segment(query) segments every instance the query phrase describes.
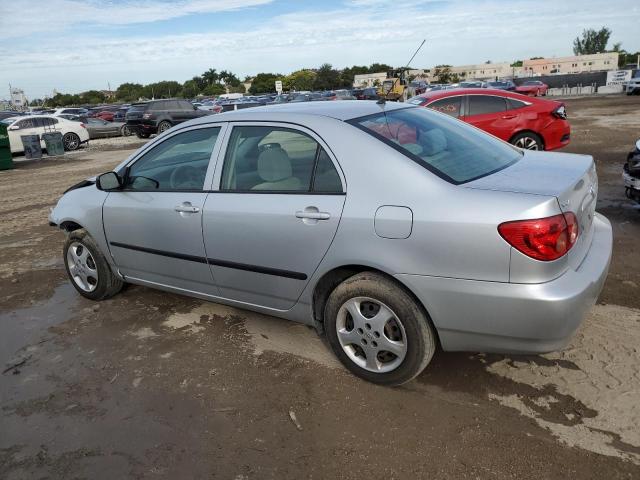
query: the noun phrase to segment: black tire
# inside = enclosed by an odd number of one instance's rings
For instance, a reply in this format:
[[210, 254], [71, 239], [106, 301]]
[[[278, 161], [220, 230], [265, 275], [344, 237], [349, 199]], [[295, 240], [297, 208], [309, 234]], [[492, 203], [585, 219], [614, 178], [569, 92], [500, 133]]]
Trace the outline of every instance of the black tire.
[[[523, 149], [536, 150], [544, 150], [544, 144], [542, 138], [534, 132], [521, 132], [510, 139], [510, 143], [518, 147]], [[533, 142], [535, 142], [535, 149], [533, 146]]]
[[[422, 372], [429, 363], [436, 349], [436, 337], [427, 313], [401, 286], [384, 275], [374, 272], [363, 272], [349, 278], [336, 287], [330, 295], [324, 310], [324, 326], [329, 343], [333, 351], [346, 368], [359, 377], [374, 383], [390, 386], [397, 386], [410, 381]], [[391, 371], [379, 373], [368, 370], [355, 363], [347, 354], [343, 348], [338, 337], [338, 317], [340, 310], [346, 302], [357, 297], [367, 297], [379, 302], [390, 309], [400, 320], [404, 329], [406, 348], [406, 353], [401, 363]], [[355, 325], [351, 331], [356, 330]]]
[[141, 132], [137, 131], [139, 132], [136, 132], [136, 136], [141, 139], [145, 139], [150, 137], [150, 135], [149, 133]]
[[[92, 238], [85, 229], [80, 229], [69, 233], [63, 249], [63, 257], [66, 271], [71, 283], [81, 295], [89, 299], [98, 301], [112, 297], [122, 290], [124, 283], [121, 279], [114, 275], [106, 259]], [[91, 291], [83, 290], [77, 283], [72, 276], [70, 270], [68, 250], [78, 244], [87, 249], [91, 256], [97, 272], [97, 278], [95, 284], [95, 288]]]
[[157, 133], [160, 134], [168, 130], [172, 127], [172, 125], [168, 120], [167, 122], [166, 120], [159, 123], [157, 129]]
[[63, 135], [63, 142], [64, 150], [68, 151], [72, 151], [76, 150], [80, 147], [81, 143], [80, 137], [76, 134], [72, 132], [69, 132]]

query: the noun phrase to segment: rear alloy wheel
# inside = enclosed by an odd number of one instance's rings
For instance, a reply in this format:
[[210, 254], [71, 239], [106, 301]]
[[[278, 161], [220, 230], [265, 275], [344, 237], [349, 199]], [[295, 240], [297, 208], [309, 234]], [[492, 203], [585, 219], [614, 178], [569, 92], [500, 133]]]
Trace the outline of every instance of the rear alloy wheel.
[[164, 132], [168, 130], [172, 127], [171, 123], [167, 121], [162, 121], [158, 126], [158, 132], [159, 134]]
[[131, 131], [129, 129], [126, 125], [123, 125], [120, 130], [121, 137], [122, 136], [129, 136], [131, 135]]
[[73, 151], [78, 149], [81, 143], [79, 136], [72, 132], [68, 132], [63, 137], [63, 141], [64, 149], [68, 151]]
[[332, 292], [325, 307], [324, 320], [328, 339], [334, 353], [351, 372], [371, 382], [393, 386], [408, 382], [420, 373], [427, 366], [435, 351], [436, 340], [427, 315], [411, 296], [392, 280], [376, 272], [363, 272], [346, 280]]
[[517, 135], [512, 138], [510, 143], [519, 148], [527, 150], [544, 150], [543, 142], [539, 136], [532, 132], [525, 132]]

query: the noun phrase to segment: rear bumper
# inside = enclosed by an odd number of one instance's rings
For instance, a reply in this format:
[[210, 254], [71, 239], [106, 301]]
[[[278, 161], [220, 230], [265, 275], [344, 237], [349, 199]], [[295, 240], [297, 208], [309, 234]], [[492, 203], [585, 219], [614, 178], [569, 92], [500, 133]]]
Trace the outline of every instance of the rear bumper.
[[569, 121], [562, 119], [556, 119], [544, 128], [541, 132], [545, 145], [545, 150], [549, 151], [561, 148], [569, 144], [570, 142], [570, 135], [571, 131]]
[[138, 120], [134, 121], [127, 121], [126, 124], [129, 129], [135, 133], [138, 132], [145, 133], [149, 133], [149, 134], [157, 132], [157, 126], [155, 122], [151, 122], [147, 123], [147, 121], [143, 120]]
[[400, 274], [395, 276], [411, 289], [424, 304], [431, 317], [438, 332], [443, 349], [450, 351], [476, 351], [510, 353], [541, 353], [561, 349], [567, 344], [602, 290], [608, 272], [612, 248], [612, 231], [609, 220], [597, 213], [594, 219], [594, 234], [591, 246], [581, 265], [575, 270], [570, 269], [555, 280], [540, 284], [524, 284], [489, 282]]

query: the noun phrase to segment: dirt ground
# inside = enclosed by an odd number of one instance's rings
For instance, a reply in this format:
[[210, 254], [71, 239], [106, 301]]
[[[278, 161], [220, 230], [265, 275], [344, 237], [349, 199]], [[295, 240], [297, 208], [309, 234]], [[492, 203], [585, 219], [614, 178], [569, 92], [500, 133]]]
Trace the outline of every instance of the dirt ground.
[[598, 208], [614, 225], [614, 254], [610, 274], [600, 299], [567, 350], [542, 356], [511, 356], [437, 352], [430, 366], [416, 381], [396, 390], [375, 386], [350, 375], [336, 361], [312, 329], [270, 317], [135, 286], [107, 301], [95, 304], [80, 297], [66, 280], [61, 257], [64, 235], [47, 225], [48, 210], [70, 184], [107, 170], [132, 153], [131, 145], [104, 142], [63, 158], [20, 163], [17, 169], [0, 173], [0, 355], [0, 479], [118, 479], [123, 478], [212, 479], [359, 479], [468, 478], [473, 479], [640, 478], [640, 210], [624, 197], [621, 169], [627, 153], [640, 135], [640, 97], [612, 96], [566, 100], [572, 128], [572, 143], [565, 151], [595, 155], [600, 181]]

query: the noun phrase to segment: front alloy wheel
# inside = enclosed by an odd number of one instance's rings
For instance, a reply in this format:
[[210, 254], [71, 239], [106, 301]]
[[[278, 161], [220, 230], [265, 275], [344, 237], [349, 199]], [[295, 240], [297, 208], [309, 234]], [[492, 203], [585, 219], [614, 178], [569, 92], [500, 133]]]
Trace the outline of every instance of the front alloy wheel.
[[95, 261], [89, 250], [82, 244], [78, 242], [72, 242], [67, 249], [66, 259], [70, 277], [77, 287], [86, 292], [93, 292], [98, 284], [98, 273]]

